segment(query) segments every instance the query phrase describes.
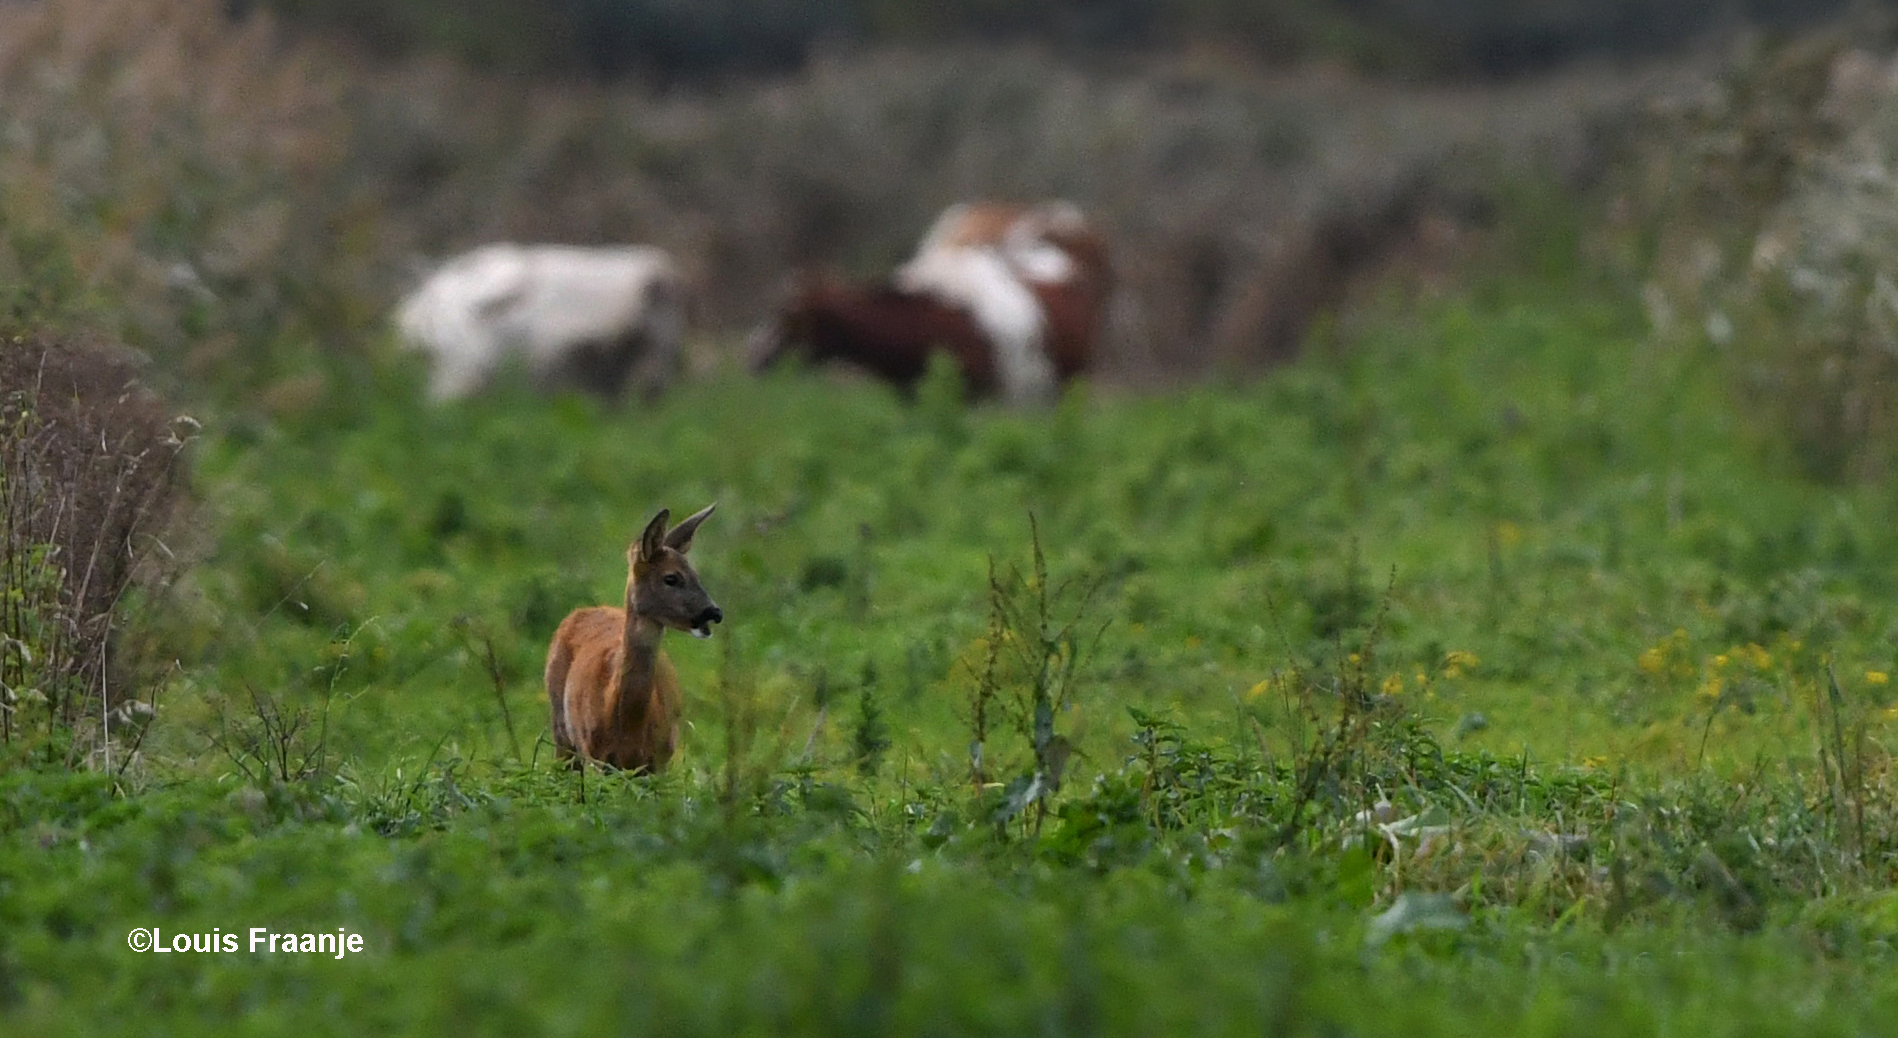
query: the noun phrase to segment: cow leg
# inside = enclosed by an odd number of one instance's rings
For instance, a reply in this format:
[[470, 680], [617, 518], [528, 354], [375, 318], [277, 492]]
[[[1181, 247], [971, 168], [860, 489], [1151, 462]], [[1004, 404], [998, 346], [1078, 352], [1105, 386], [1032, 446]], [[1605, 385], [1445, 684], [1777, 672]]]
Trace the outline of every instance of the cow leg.
[[682, 358], [676, 342], [664, 342], [656, 335], [641, 333], [633, 336], [629, 347], [633, 352], [632, 368], [629, 380], [648, 404], [658, 399], [681, 374]]
[[429, 392], [432, 399], [439, 402], [464, 398], [480, 390], [486, 382], [489, 364], [466, 353], [451, 353], [437, 356], [430, 374]]

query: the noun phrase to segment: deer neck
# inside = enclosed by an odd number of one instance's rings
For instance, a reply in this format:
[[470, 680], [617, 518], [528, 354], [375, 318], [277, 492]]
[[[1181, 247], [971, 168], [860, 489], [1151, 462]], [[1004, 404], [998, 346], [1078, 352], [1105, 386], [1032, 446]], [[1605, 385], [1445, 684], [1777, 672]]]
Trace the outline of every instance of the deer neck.
[[615, 677], [616, 696], [614, 706], [616, 730], [624, 732], [636, 730], [646, 722], [652, 706], [654, 680], [663, 628], [659, 623], [640, 614], [629, 595], [625, 611], [625, 625], [622, 637], [619, 669]]

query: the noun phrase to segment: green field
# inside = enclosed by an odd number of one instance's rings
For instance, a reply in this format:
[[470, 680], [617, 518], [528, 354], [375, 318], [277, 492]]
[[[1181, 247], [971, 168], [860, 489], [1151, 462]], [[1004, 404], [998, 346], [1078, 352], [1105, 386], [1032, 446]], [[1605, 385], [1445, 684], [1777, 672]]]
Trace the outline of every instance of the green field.
[[[1048, 413], [964, 406], [945, 377], [908, 402], [879, 387], [808, 372], [697, 379], [650, 408], [500, 393], [461, 406], [425, 407], [412, 368], [333, 366], [327, 391], [207, 414], [194, 458], [196, 564], [136, 629], [152, 650], [174, 659], [136, 759], [70, 772], [21, 738], [0, 773], [0, 1029], [16, 1035], [256, 1033], [705, 1034], [1898, 1034], [1898, 821], [1888, 747], [1898, 733], [1897, 523], [1891, 490], [1806, 483], [1733, 401], [1712, 348], [1655, 344], [1629, 290], [1534, 266], [1437, 300], [1381, 302], [1317, 338], [1302, 361], [1250, 386], [1129, 393], [1081, 386]], [[688, 695], [682, 756], [659, 778], [572, 773], [553, 763], [539, 674], [551, 630], [571, 607], [618, 600], [626, 544], [662, 505], [678, 515], [716, 500], [693, 557], [728, 618], [712, 641], [667, 640]], [[357, 955], [131, 952], [131, 927], [190, 934], [348, 931], [364, 938]]]

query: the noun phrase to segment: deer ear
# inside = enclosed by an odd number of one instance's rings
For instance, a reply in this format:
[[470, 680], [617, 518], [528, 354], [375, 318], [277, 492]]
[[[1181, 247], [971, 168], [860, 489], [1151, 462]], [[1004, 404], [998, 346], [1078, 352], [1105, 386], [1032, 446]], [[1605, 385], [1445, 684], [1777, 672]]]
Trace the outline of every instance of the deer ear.
[[684, 519], [665, 536], [665, 545], [681, 553], [689, 552], [696, 529], [716, 509], [716, 502]]
[[664, 543], [664, 537], [669, 517], [669, 510], [662, 508], [644, 529], [632, 552], [635, 562], [644, 561], [649, 562], [657, 558]]

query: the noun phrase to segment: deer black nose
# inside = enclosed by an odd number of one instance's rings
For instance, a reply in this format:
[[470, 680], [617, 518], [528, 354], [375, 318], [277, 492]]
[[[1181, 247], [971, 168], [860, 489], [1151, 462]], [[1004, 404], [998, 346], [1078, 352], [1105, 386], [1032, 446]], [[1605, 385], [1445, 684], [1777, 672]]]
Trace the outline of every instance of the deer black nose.
[[699, 625], [722, 622], [723, 616], [722, 610], [713, 604], [701, 612], [695, 621]]

